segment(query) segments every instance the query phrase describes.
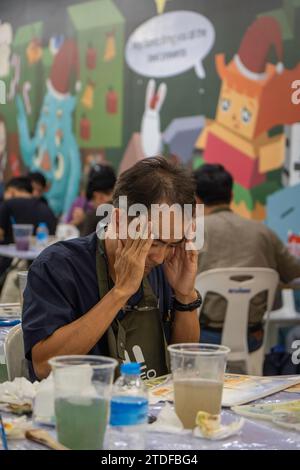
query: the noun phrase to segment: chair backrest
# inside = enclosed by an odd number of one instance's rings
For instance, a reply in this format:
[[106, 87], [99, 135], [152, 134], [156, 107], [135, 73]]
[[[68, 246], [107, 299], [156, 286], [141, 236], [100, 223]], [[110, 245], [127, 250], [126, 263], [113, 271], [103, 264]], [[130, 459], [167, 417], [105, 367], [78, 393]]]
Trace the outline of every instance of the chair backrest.
[[222, 335], [222, 343], [230, 348], [233, 353], [239, 353], [248, 354], [248, 344], [247, 340], [248, 332], [248, 316], [250, 301], [256, 295], [267, 290], [267, 315], [271, 311], [273, 304], [276, 290], [279, 280], [278, 272], [268, 268], [222, 268], [209, 270], [198, 275], [196, 279], [196, 287], [199, 291], [204, 299], [207, 293], [212, 292], [223, 296], [227, 301], [227, 306], [225, 320]]
[[11, 381], [18, 377], [23, 377], [28, 378], [27, 362], [25, 358], [23, 336], [22, 328], [20, 324], [15, 326], [11, 329], [6, 337], [4, 345], [4, 350], [7, 368], [8, 378]]

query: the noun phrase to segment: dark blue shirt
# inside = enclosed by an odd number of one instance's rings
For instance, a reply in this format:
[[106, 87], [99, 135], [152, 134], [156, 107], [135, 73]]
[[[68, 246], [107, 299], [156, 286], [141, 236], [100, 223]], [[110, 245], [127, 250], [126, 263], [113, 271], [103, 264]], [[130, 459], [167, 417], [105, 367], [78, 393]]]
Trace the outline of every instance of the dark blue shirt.
[[[86, 237], [57, 243], [45, 249], [33, 263], [29, 269], [27, 284], [24, 294], [24, 300], [22, 324], [24, 339], [25, 355], [29, 362], [31, 379], [35, 378], [31, 362], [31, 350], [35, 344], [53, 334], [57, 329], [74, 321], [89, 311], [100, 299], [97, 279], [96, 264], [97, 237], [95, 233]], [[148, 277], [151, 286], [155, 294], [159, 299], [160, 310], [162, 315], [171, 309], [172, 299], [172, 291], [165, 278], [162, 266], [158, 266], [152, 270]], [[96, 355], [100, 354], [104, 355], [108, 354], [106, 333], [91, 350], [89, 354]], [[127, 303], [134, 303], [137, 293]], [[167, 341], [169, 333], [166, 329]]]

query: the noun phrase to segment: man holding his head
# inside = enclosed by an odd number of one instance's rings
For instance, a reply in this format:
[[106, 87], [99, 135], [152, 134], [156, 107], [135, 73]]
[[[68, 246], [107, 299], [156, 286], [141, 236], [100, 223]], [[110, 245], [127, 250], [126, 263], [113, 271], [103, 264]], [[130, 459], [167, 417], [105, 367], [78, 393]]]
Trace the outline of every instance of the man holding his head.
[[[24, 296], [23, 319], [22, 323], [26, 357], [32, 364], [31, 375], [40, 379], [47, 377], [50, 371], [48, 360], [52, 357], [60, 355], [89, 354], [100, 354], [115, 357], [119, 362], [136, 361], [142, 363], [143, 378], [152, 378], [169, 372], [166, 343], [198, 342], [200, 333], [197, 312], [201, 299], [194, 287], [198, 255], [196, 250], [186, 250], [186, 234], [180, 210], [187, 204], [195, 206], [193, 178], [184, 168], [172, 166], [164, 157], [155, 157], [142, 160], [121, 175], [117, 181], [113, 196], [113, 210], [112, 221], [99, 232], [79, 239], [58, 243], [44, 250], [31, 267]], [[160, 217], [154, 221], [142, 215], [137, 221], [119, 208], [120, 197], [127, 197], [128, 208], [133, 208], [135, 204], [143, 204], [149, 212], [153, 204], [179, 205], [170, 219], [168, 239], [164, 236]], [[120, 233], [129, 223], [136, 223], [137, 233], [143, 236], [130, 236], [130, 230], [126, 230], [126, 237], [122, 238]], [[116, 230], [111, 230], [114, 223]]]

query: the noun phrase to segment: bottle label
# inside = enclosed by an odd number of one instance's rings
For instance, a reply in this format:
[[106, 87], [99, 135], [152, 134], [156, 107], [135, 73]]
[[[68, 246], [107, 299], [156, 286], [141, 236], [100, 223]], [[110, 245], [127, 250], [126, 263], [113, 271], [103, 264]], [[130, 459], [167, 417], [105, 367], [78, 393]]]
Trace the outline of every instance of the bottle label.
[[145, 397], [127, 396], [116, 396], [111, 398], [111, 407], [110, 424], [113, 426], [126, 426], [143, 424], [147, 423], [148, 409], [148, 401]]

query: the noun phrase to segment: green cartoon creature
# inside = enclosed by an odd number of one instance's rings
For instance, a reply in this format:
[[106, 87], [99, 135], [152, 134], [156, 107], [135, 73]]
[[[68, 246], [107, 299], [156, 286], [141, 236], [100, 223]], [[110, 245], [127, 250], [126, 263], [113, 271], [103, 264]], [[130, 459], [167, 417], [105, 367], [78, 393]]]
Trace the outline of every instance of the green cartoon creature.
[[76, 105], [77, 98], [69, 93], [71, 73], [75, 69], [78, 78], [78, 54], [75, 42], [71, 39], [67, 39], [60, 48], [54, 59], [47, 85], [47, 91], [45, 95], [34, 135], [30, 137], [25, 107], [22, 98], [18, 95], [16, 99], [18, 113], [17, 118], [22, 157], [25, 165], [30, 171], [38, 171], [42, 173], [50, 184], [50, 188], [46, 195], [49, 204], [56, 215], [66, 214], [78, 194], [81, 171], [81, 164], [79, 151], [72, 128], [73, 120], [72, 116]]

